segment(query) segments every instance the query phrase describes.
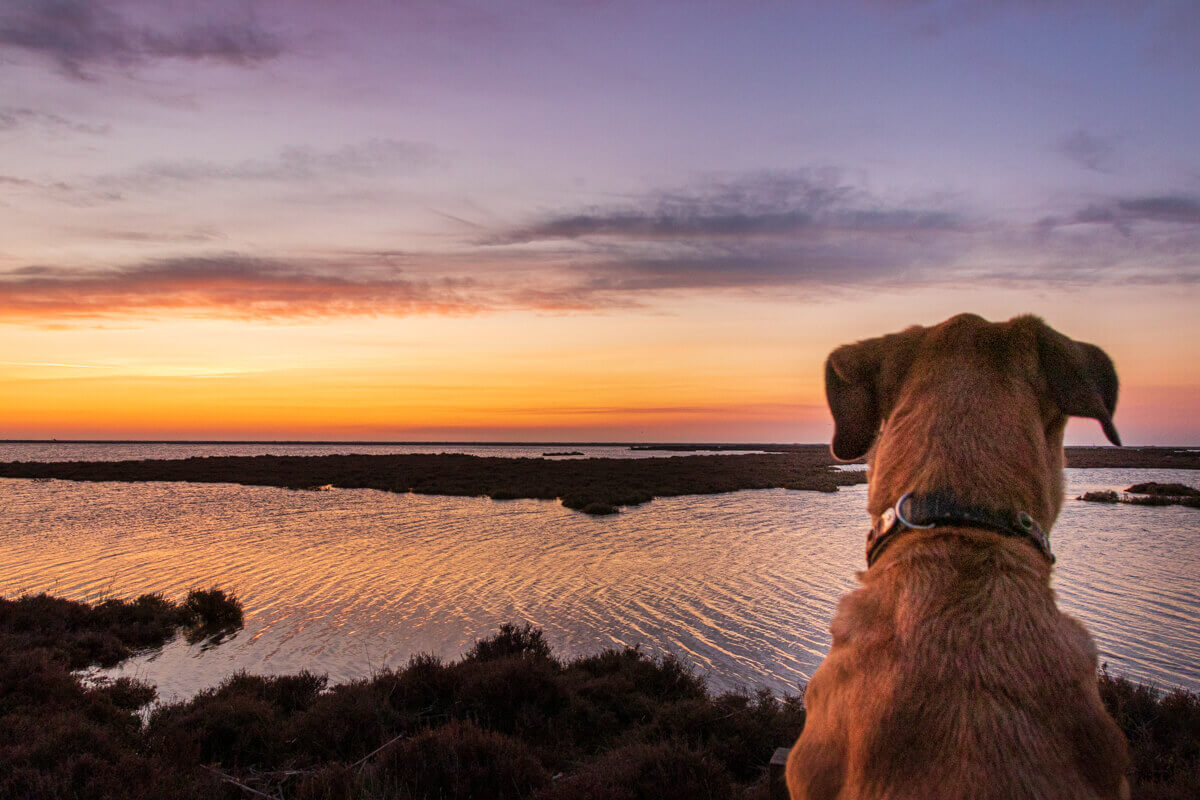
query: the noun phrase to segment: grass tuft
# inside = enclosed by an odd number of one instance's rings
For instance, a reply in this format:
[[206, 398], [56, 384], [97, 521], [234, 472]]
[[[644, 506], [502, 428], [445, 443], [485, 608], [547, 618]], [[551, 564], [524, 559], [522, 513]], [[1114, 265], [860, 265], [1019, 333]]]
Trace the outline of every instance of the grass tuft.
[[243, 611], [240, 602], [231, 594], [227, 595], [221, 588], [214, 588], [207, 590], [191, 590], [182, 605], [182, 613], [188, 624], [195, 629], [210, 632], [222, 632], [241, 628], [244, 623]]

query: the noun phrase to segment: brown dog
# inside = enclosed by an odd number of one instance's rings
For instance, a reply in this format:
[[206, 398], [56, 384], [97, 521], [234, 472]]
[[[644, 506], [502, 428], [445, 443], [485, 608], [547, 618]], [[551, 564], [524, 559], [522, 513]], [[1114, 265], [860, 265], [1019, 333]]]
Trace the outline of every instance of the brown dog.
[[959, 315], [931, 328], [918, 327], [835, 349], [826, 363], [826, 391], [835, 422], [832, 451], [839, 460], [859, 459], [869, 451], [869, 510], [873, 524], [863, 587], [843, 598], [831, 626], [832, 648], [806, 688], [807, 724], [788, 758], [786, 777], [792, 800], [907, 800], [1128, 798], [1126, 742], [1098, 697], [1096, 647], [1082, 624], [1058, 611], [1050, 584], [1052, 558], [1046, 537], [1063, 503], [1063, 434], [1068, 415], [1096, 418], [1113, 444], [1120, 444], [1112, 421], [1118, 382], [1111, 361], [1100, 348], [1068, 339], [1030, 315], [995, 324], [973, 315]]

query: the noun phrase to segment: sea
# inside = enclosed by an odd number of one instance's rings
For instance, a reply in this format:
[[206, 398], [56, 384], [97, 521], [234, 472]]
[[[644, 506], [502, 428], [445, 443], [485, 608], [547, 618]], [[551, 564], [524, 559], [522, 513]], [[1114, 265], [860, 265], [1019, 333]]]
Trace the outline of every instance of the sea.
[[[857, 586], [867, 522], [865, 485], [827, 493], [776, 489], [661, 498], [608, 517], [583, 516], [553, 501], [447, 497], [360, 490], [301, 491], [229, 484], [77, 482], [0, 479], [0, 596], [43, 592], [89, 602], [156, 592], [180, 600], [190, 589], [220, 587], [240, 597], [247, 615], [244, 629], [222, 640], [189, 644], [182, 637], [101, 674], [134, 676], [157, 685], [160, 701], [188, 698], [238, 671], [282, 675], [306, 669], [343, 683], [402, 666], [422, 652], [452, 660], [507, 621], [540, 627], [559, 657], [569, 658], [613, 647], [675, 655], [718, 691], [766, 688], [780, 694], [799, 692], [830, 647], [829, 625], [839, 598]], [[1084, 492], [1154, 481], [1198, 485], [1200, 472], [1184, 470], [1067, 469], [1068, 498], [1051, 538], [1058, 559], [1053, 580], [1060, 607], [1089, 627], [1108, 671], [1164, 689], [1200, 690], [1200, 509], [1091, 504], [1074, 499]], [[583, 457], [679, 457], [687, 453], [633, 450], [612, 445], [416, 445], [108, 443], [0, 443], [0, 461], [113, 460], [213, 455], [458, 452], [479, 455], [541, 457], [547, 452], [579, 451]]]

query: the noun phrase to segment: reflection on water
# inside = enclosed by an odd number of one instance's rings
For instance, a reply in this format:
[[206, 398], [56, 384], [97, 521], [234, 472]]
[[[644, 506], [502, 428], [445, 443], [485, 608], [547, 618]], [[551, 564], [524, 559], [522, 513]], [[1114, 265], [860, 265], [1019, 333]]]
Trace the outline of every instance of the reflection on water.
[[[528, 621], [543, 628], [559, 655], [589, 654], [605, 646], [637, 645], [681, 655], [719, 689], [740, 685], [792, 691], [816, 669], [829, 644], [827, 628], [838, 597], [855, 586], [854, 571], [862, 567], [865, 486], [850, 487], [833, 494], [776, 490], [660, 499], [612, 517], [596, 518], [568, 511], [552, 501], [449, 498], [358, 490], [295, 492], [274, 488], [176, 483], [121, 484], [0, 480], [6, 522], [0, 546], [0, 595], [42, 591], [87, 601], [159, 590], [176, 599], [190, 588], [218, 585], [235, 590], [245, 602], [247, 628], [218, 647], [205, 650], [178, 640], [162, 651], [132, 660], [119, 669], [159, 684], [162, 697], [188, 695], [237, 670], [282, 674], [308, 667], [341, 682], [404, 663], [420, 650], [453, 658], [506, 620]], [[1055, 583], [1063, 607], [1089, 625], [1112, 671], [1164, 685], [1200, 689], [1200, 512], [1194, 509], [1095, 505], [1069, 500], [1052, 538], [1059, 558]], [[1196, 472], [1140, 470], [1069, 470], [1071, 496], [1092, 488], [1120, 488], [1142, 480], [1195, 482]]]

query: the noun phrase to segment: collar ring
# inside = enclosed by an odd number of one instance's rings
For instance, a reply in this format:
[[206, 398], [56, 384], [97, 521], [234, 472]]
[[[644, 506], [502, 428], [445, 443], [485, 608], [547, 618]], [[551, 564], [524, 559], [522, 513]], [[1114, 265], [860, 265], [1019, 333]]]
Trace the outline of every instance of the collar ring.
[[896, 518], [905, 526], [913, 530], [931, 529], [935, 527], [935, 523], [920, 525], [909, 521], [905, 516], [903, 510], [903, 504], [909, 497], [912, 492], [905, 492], [896, 503], [894, 507]]

